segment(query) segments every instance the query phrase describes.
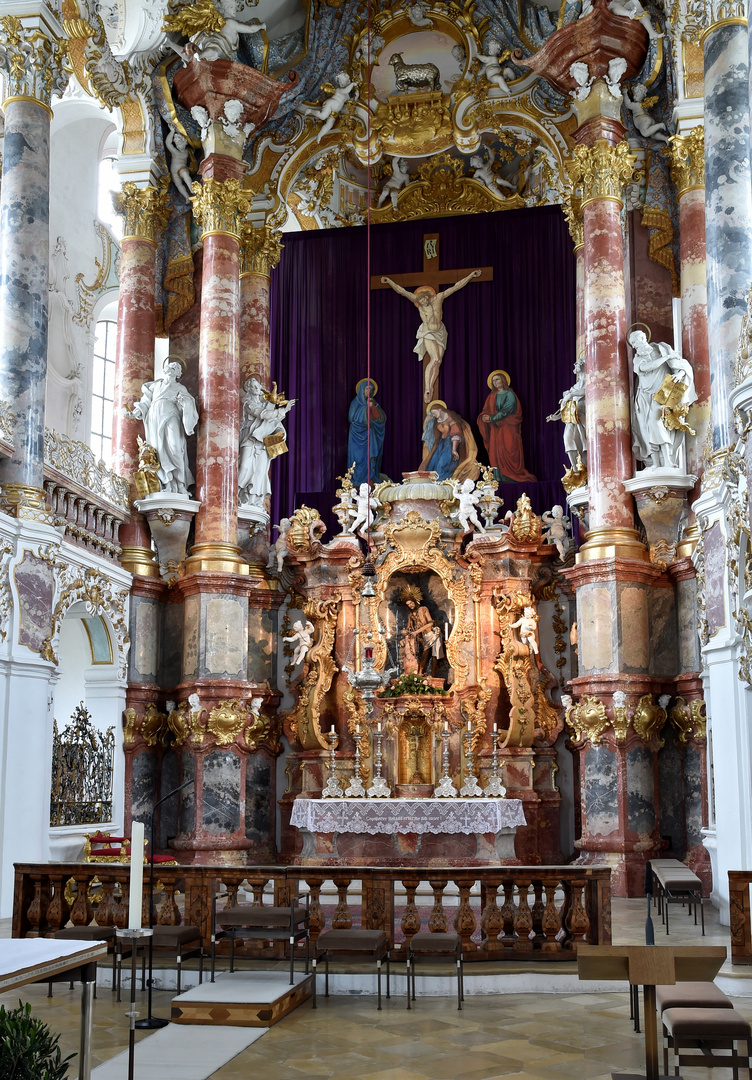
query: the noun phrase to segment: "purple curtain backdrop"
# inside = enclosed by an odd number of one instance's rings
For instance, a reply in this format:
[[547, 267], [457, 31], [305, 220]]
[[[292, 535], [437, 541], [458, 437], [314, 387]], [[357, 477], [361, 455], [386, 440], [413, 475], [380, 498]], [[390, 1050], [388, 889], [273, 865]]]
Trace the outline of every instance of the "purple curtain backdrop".
[[[472, 282], [444, 303], [448, 343], [441, 370], [439, 396], [470, 423], [478, 445], [480, 462], [489, 462], [476, 421], [488, 393], [487, 376], [496, 368], [507, 370], [523, 411], [522, 434], [526, 466], [538, 479], [537, 483], [499, 485], [507, 509], [512, 509], [524, 489], [538, 514], [566, 498], [560, 482], [565, 462], [561, 423], [545, 421], [574, 379], [575, 341], [575, 267], [571, 241], [560, 207], [539, 208], [381, 225], [371, 228], [371, 274], [386, 275], [421, 271], [423, 234], [439, 232], [441, 268], [464, 269], [493, 266], [493, 282]], [[369, 284], [365, 227], [287, 234], [278, 269], [272, 275], [271, 310], [271, 369], [281, 391], [298, 400], [287, 420], [289, 452], [272, 462], [273, 522], [304, 502], [319, 509], [331, 532], [336, 524], [331, 513], [338, 476], [347, 470], [348, 409], [358, 380], [367, 374], [367, 309]], [[399, 483], [403, 472], [418, 469], [422, 454], [422, 368], [413, 349], [419, 318], [414, 306], [388, 288], [371, 292], [371, 375], [379, 385], [377, 399], [387, 415], [382, 471]]]

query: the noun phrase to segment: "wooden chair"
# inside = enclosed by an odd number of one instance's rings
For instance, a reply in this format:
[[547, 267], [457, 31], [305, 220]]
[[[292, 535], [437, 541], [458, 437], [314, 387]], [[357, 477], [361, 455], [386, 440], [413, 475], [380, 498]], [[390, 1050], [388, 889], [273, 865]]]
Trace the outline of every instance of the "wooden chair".
[[[116, 931], [114, 927], [101, 927], [94, 923], [87, 926], [75, 926], [65, 927], [55, 932], [54, 937], [58, 939], [69, 940], [80, 940], [90, 942], [102, 941], [107, 943], [108, 953], [112, 953], [112, 989], [114, 993], [116, 986], [116, 966], [118, 950], [118, 943], [116, 937]], [[53, 997], [52, 980], [48, 980], [48, 997]], [[94, 989], [94, 997], [96, 997], [96, 983]], [[73, 987], [72, 980], [69, 987]]]
[[[705, 1008], [668, 1008], [662, 1014], [664, 1037], [664, 1070], [668, 1074], [670, 1049], [673, 1053], [676, 1074], [684, 1066], [733, 1068], [733, 1080], [739, 1080], [739, 1066], [747, 1069], [748, 1077], [752, 1078], [751, 1058], [752, 1054], [752, 1028], [747, 1020], [733, 1008], [721, 1007]], [[746, 1053], [741, 1053], [736, 1044], [746, 1043]], [[699, 1054], [689, 1055], [686, 1050], [699, 1050]], [[728, 1054], [716, 1053], [720, 1050], [729, 1050]]]
[[227, 936], [230, 941], [230, 972], [234, 972], [234, 948], [236, 939], [269, 941], [288, 940], [290, 948], [290, 985], [294, 984], [295, 947], [298, 941], [305, 939], [305, 974], [308, 975], [310, 938], [309, 923], [309, 896], [306, 896], [305, 907], [301, 906], [299, 897], [293, 897], [289, 907], [278, 907], [267, 905], [236, 905], [217, 912], [215, 894], [212, 901], [211, 981], [215, 982], [215, 970], [216, 940]]
[[[182, 984], [182, 962], [197, 955], [199, 959], [199, 986], [203, 982], [204, 951], [199, 927], [182, 925], [174, 926], [155, 925], [153, 929], [152, 944], [152, 958], [167, 954], [175, 957], [177, 977], [177, 994], [181, 994]], [[149, 951], [149, 943], [147, 938], [136, 947], [142, 956], [142, 991], [144, 988], [144, 964]], [[122, 956], [131, 954], [127, 951], [118, 957], [118, 971], [117, 1000], [120, 1001], [120, 988]]]
[[457, 979], [458, 1009], [462, 1010], [462, 1003], [464, 999], [464, 982], [462, 948], [460, 935], [456, 933], [440, 933], [422, 932], [414, 935], [410, 941], [407, 950], [407, 1008], [411, 1009], [411, 1002], [416, 1000], [416, 982], [415, 961], [417, 956], [424, 959], [454, 957], [456, 966]]
[[329, 997], [329, 959], [331, 955], [344, 956], [361, 956], [374, 958], [376, 962], [377, 980], [377, 1009], [382, 1010], [381, 978], [382, 960], [386, 958], [386, 997], [390, 998], [390, 955], [388, 939], [385, 932], [377, 929], [342, 929], [326, 931], [319, 936], [316, 942], [312, 961], [313, 967], [313, 1009], [317, 1008], [317, 990], [316, 986], [317, 960], [325, 958], [325, 996]]

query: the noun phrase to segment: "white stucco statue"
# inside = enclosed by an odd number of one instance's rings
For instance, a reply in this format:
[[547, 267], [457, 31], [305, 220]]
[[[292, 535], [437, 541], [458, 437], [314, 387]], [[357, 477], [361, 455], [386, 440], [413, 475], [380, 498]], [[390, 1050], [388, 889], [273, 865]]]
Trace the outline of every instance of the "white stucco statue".
[[657, 96], [647, 98], [647, 87], [643, 84], [639, 83], [633, 86], [631, 99], [627, 86], [622, 88], [623, 101], [625, 108], [632, 112], [635, 126], [640, 134], [646, 138], [651, 138], [665, 143], [669, 142], [668, 130], [664, 121], [655, 121], [645, 109], [658, 102]]
[[609, 61], [605, 82], [613, 98], [619, 99], [622, 95], [620, 83], [626, 72], [628, 65], [627, 60], [623, 57], [616, 57]]
[[393, 209], [397, 210], [397, 199], [399, 190], [410, 180], [409, 165], [407, 159], [401, 157], [393, 158], [392, 175], [386, 179], [381, 191], [377, 205], [380, 208], [388, 196], [391, 200]]
[[475, 489], [475, 485], [472, 479], [467, 478], [460, 484], [454, 481], [452, 485], [454, 496], [458, 503], [458, 508], [452, 516], [456, 518], [464, 535], [475, 530], [484, 535], [486, 531], [482, 525], [477, 514], [477, 507], [483, 492]]
[[292, 658], [292, 664], [295, 668], [304, 661], [312, 645], [313, 637], [315, 630], [314, 624], [307, 620], [305, 624], [299, 620], [294, 622], [292, 627], [293, 633], [289, 636], [282, 639], [286, 643], [294, 644], [294, 650]]
[[241, 134], [247, 138], [254, 129], [255, 125], [250, 121], [244, 124], [240, 123], [244, 110], [244, 105], [239, 99], [230, 99], [225, 102], [220, 120], [225, 134], [230, 138], [239, 138]]
[[317, 136], [317, 143], [320, 143], [322, 139], [333, 127], [337, 117], [350, 97], [351, 91], [355, 88], [356, 84], [345, 71], [341, 71], [335, 77], [334, 81], [336, 85], [332, 87], [328, 83], [330, 95], [318, 108], [308, 106], [303, 109], [304, 114], [316, 117], [324, 122]]
[[165, 140], [165, 145], [170, 155], [170, 173], [172, 181], [180, 195], [189, 203], [193, 195], [192, 188], [192, 178], [188, 167], [189, 159], [188, 141], [182, 133], [170, 128]]
[[144, 422], [145, 442], [156, 450], [160, 462], [158, 476], [164, 491], [188, 495], [188, 487], [193, 484], [194, 478], [189, 468], [187, 450], [187, 436], [193, 434], [199, 418], [195, 400], [188, 390], [178, 381], [182, 373], [181, 363], [168, 356], [163, 363], [163, 374], [160, 379], [143, 384], [141, 399], [132, 406], [132, 415]]
[[412, 24], [421, 28], [427, 28], [433, 26], [433, 20], [427, 17], [427, 13], [430, 9], [430, 5], [423, 0], [408, 0], [407, 7], [407, 14]]
[[274, 405], [265, 394], [258, 379], [252, 376], [245, 384], [243, 410], [241, 423], [238, 470], [239, 505], [263, 507], [265, 498], [271, 493], [269, 470], [271, 459], [286, 449], [285, 430], [281, 422], [295, 403], [295, 398], [280, 406]]
[[541, 517], [543, 524], [543, 533], [547, 543], [556, 546], [560, 559], [564, 562], [571, 549], [572, 543], [569, 531], [571, 523], [569, 517], [564, 514], [562, 505], [555, 504], [550, 511], [545, 511]]
[[282, 517], [278, 526], [276, 526], [278, 533], [277, 539], [274, 544], [270, 546], [269, 559], [268, 558], [267, 568], [272, 569], [276, 566], [277, 573], [281, 574], [283, 567], [284, 558], [289, 553], [287, 548], [286, 537], [291, 524], [290, 519], [286, 517]]
[[585, 408], [586, 394], [584, 357], [579, 357], [575, 364], [574, 369], [576, 380], [573, 386], [565, 392], [560, 401], [558, 410], [546, 418], [547, 421], [561, 420], [564, 425], [564, 447], [572, 469], [577, 469], [577, 457], [580, 456], [584, 464], [587, 465], [587, 443], [585, 423]]
[[210, 133], [212, 121], [208, 111], [204, 106], [198, 105], [194, 105], [190, 110], [191, 115], [198, 125], [200, 129], [200, 137], [203, 143], [207, 139]]
[[591, 88], [595, 80], [594, 76], [590, 75], [589, 69], [587, 64], [581, 61], [576, 61], [569, 67], [569, 74], [574, 79], [577, 84], [577, 89], [571, 91], [571, 96], [578, 100], [584, 100], [589, 96]]
[[634, 452], [637, 459], [649, 467], [683, 469], [685, 465], [684, 446], [686, 433], [694, 433], [685, 421], [689, 406], [697, 400], [692, 366], [670, 346], [664, 342], [650, 343], [642, 330], [633, 330], [627, 339], [634, 352], [633, 363], [636, 385], [632, 427]]
[[355, 58], [367, 64], [375, 63], [377, 56], [385, 48], [385, 39], [380, 33], [366, 33], [361, 38], [354, 54]]
[[639, 0], [613, 0], [608, 4], [609, 8], [614, 14], [634, 20], [641, 20], [648, 34], [651, 39], [658, 39], [664, 36], [662, 33], [656, 30], [649, 15], [645, 10]]
[[511, 624], [511, 629], [519, 629], [520, 639], [523, 645], [526, 645], [533, 654], [537, 655], [539, 651], [537, 640], [537, 624], [539, 616], [533, 606], [526, 606], [521, 617], [515, 622]]
[[477, 153], [470, 158], [470, 166], [474, 169], [473, 178], [484, 184], [487, 188], [496, 194], [499, 194], [499, 188], [503, 187], [515, 191], [515, 184], [507, 180], [492, 170], [495, 159], [495, 153], [489, 145], [486, 149], [486, 156], [481, 153]]
[[[234, 61], [239, 47], [240, 34], [254, 34], [266, 29], [266, 24], [255, 20], [251, 23], [242, 22], [235, 18], [240, 6], [239, 0], [220, 0], [216, 4], [211, 0], [197, 0], [193, 4], [182, 7], [163, 21], [168, 38], [167, 44], [188, 63], [195, 57], [210, 61], [221, 59]], [[190, 38], [189, 42], [183, 47], [176, 43], [175, 34]]]
[[502, 68], [502, 61], [510, 55], [508, 50], [502, 51], [502, 45], [497, 39], [491, 38], [486, 45], [487, 53], [478, 53], [477, 58], [483, 66], [480, 74], [486, 78], [488, 82], [502, 90], [504, 94], [510, 95], [511, 91], [506, 80], [515, 78], [515, 71], [510, 67]]
[[373, 521], [374, 512], [380, 507], [379, 500], [370, 494], [370, 488], [367, 482], [361, 483], [354, 496], [355, 508], [351, 513], [356, 514], [347, 532], [354, 534], [360, 530], [369, 528]]

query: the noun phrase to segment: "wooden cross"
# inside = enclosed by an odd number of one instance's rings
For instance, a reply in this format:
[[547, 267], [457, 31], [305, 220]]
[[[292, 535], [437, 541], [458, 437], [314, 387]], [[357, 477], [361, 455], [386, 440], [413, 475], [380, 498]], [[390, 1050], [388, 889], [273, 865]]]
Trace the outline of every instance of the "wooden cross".
[[[432, 233], [423, 235], [423, 270], [418, 272], [388, 275], [395, 283], [404, 287], [415, 287], [430, 284], [438, 293], [442, 286], [454, 284], [471, 273], [474, 267], [463, 269], [440, 269], [439, 233]], [[474, 282], [493, 280], [493, 266], [477, 267], [481, 272]], [[382, 275], [372, 275], [370, 281], [370, 289], [383, 289], [391, 287], [381, 280]], [[430, 389], [430, 399], [438, 397], [439, 370], [437, 370]], [[428, 356], [424, 356], [423, 361], [424, 381], [426, 368], [429, 362]]]

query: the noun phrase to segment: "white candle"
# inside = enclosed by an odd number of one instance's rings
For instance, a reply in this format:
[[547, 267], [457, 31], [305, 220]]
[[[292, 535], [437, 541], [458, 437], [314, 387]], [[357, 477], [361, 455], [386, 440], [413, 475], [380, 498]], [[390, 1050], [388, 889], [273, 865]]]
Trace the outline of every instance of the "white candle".
[[493, 729], [494, 733], [497, 733], [498, 728], [497, 723], [498, 722], [494, 722]]
[[446, 623], [444, 625], [444, 629], [445, 641], [448, 640], [449, 634], [449, 625], [450, 624]]
[[332, 724], [330, 728], [330, 732], [333, 736], [335, 733], [335, 726], [333, 725]]
[[444, 730], [445, 732], [449, 730], [449, 725], [447, 720], [445, 720], [444, 723]]
[[467, 731], [470, 732], [471, 732], [471, 722], [469, 719], [467, 722]]
[[381, 722], [378, 722], [377, 728], [377, 732], [380, 733], [381, 733], [382, 729], [382, 725]]
[[359, 737], [360, 731], [360, 727], [359, 723], [356, 723], [356, 737]]
[[144, 836], [144, 823], [133, 820], [131, 832], [131, 851], [128, 929], [140, 929], [142, 925], [142, 915]]

